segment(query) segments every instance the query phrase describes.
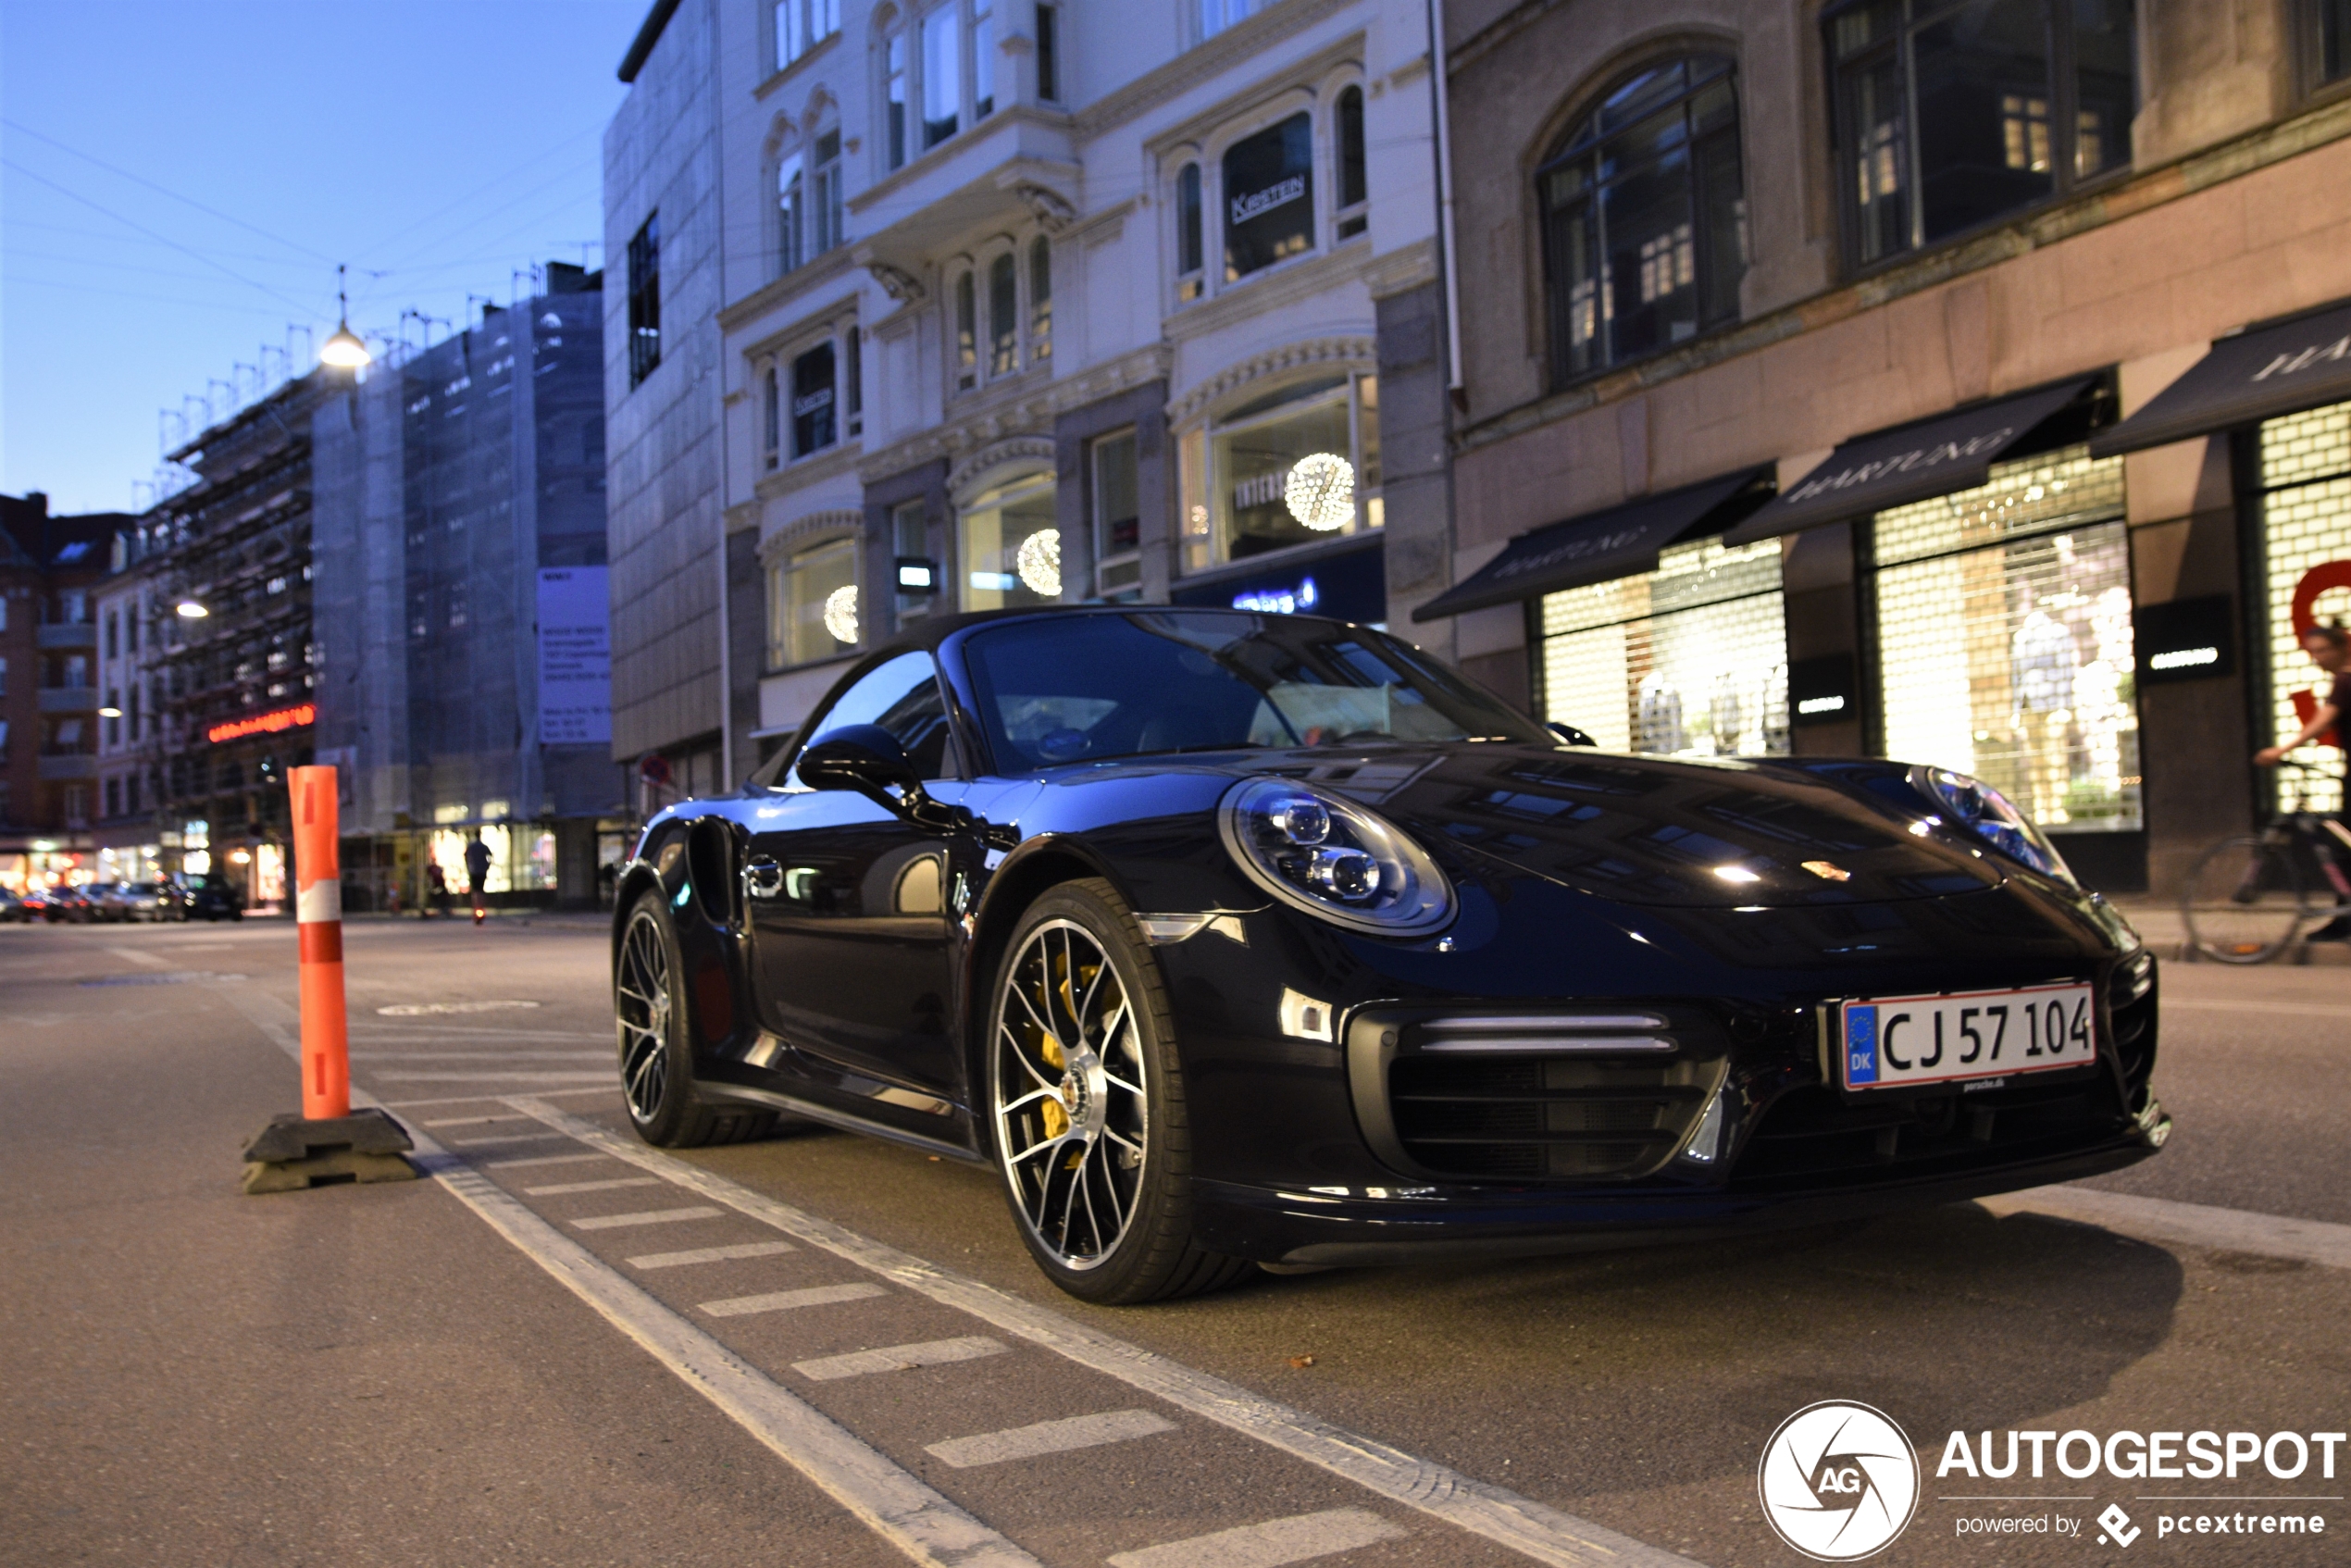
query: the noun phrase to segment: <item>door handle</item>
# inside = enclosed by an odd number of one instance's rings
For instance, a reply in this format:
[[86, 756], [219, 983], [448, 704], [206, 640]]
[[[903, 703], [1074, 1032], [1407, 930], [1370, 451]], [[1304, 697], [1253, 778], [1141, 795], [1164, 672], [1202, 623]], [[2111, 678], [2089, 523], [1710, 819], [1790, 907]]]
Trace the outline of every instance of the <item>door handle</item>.
[[758, 899], [773, 899], [781, 895], [785, 886], [784, 870], [774, 859], [763, 856], [751, 861], [744, 866], [743, 878], [746, 891], [751, 897]]

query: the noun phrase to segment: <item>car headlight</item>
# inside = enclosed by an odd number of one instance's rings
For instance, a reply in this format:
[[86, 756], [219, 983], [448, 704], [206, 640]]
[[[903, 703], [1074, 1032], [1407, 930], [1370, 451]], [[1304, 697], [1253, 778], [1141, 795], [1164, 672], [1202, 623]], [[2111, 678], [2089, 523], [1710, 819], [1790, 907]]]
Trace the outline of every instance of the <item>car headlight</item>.
[[2010, 858], [2046, 875], [2071, 884], [2075, 879], [2063, 859], [2039, 828], [1996, 789], [1966, 775], [1942, 768], [1920, 767], [1913, 770], [1912, 782], [1922, 792], [1947, 809], [1957, 821]]
[[1452, 890], [1440, 868], [1416, 842], [1369, 809], [1333, 792], [1287, 778], [1260, 778], [1243, 781], [1227, 793], [1219, 806], [1220, 831], [1228, 851], [1250, 879], [1283, 902], [1344, 928], [1373, 935], [1399, 936], [1425, 932], [1449, 923], [1456, 913]]

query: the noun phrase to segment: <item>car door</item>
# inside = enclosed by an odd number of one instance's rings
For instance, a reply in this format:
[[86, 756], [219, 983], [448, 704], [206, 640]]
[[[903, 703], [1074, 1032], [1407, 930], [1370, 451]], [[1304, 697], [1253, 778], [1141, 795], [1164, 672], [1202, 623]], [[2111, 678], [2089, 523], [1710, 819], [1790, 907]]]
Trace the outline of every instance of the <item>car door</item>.
[[[878, 1103], [941, 1114], [962, 1095], [962, 1064], [951, 1004], [952, 929], [946, 898], [950, 861], [961, 847], [852, 790], [809, 790], [788, 774], [780, 790], [754, 807], [744, 880], [762, 1024], [813, 1066], [825, 1064], [880, 1081], [869, 1088], [849, 1087]], [[877, 724], [899, 738], [927, 779], [950, 777], [953, 765], [948, 720], [931, 653], [914, 651], [886, 661], [854, 682], [810, 728], [811, 737], [849, 723]]]

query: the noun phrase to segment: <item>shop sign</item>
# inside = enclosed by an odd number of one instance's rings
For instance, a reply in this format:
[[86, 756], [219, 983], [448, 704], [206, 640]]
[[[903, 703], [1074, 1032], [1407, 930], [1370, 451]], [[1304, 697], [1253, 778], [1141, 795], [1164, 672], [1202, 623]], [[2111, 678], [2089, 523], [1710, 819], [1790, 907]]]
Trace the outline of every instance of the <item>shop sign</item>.
[[211, 726], [206, 732], [207, 740], [213, 743], [221, 743], [259, 734], [273, 734], [313, 725], [316, 717], [315, 704], [303, 704]]
[[2138, 683], [2153, 685], [2231, 676], [2235, 672], [2230, 597], [2224, 594], [2133, 607], [2133, 624]]
[[1335, 555], [1324, 555], [1283, 572], [1264, 572], [1178, 589], [1169, 596], [1178, 605], [1228, 607], [1258, 614], [1311, 614], [1365, 623], [1385, 622], [1387, 614], [1383, 546], [1377, 543]]
[[1842, 653], [1791, 662], [1788, 666], [1788, 712], [1791, 724], [1798, 727], [1859, 719], [1860, 716], [1856, 679], [1856, 661], [1850, 653]]

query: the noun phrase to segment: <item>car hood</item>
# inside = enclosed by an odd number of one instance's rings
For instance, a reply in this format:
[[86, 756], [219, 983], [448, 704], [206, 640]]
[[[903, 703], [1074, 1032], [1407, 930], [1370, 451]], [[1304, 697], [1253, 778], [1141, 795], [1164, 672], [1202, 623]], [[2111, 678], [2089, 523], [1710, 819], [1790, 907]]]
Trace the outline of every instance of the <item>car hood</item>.
[[1941, 898], [1996, 888], [2005, 879], [1997, 865], [1962, 832], [1898, 813], [1845, 787], [1778, 765], [1737, 759], [1699, 760], [1465, 741], [1441, 746], [1253, 752], [1129, 761], [1085, 772], [1167, 770], [1236, 777], [1273, 774], [1311, 780], [1374, 807], [1463, 872], [1509, 868], [1627, 904], [1721, 909], [1832, 905]]

